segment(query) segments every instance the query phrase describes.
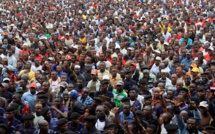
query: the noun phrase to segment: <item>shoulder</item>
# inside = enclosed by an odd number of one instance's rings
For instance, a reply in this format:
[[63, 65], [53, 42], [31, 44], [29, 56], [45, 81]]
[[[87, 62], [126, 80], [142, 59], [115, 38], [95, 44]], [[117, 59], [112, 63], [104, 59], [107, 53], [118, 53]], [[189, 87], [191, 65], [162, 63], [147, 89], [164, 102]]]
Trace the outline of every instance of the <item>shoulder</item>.
[[28, 92], [24, 93], [22, 97], [24, 97], [30, 94], [29, 90]]

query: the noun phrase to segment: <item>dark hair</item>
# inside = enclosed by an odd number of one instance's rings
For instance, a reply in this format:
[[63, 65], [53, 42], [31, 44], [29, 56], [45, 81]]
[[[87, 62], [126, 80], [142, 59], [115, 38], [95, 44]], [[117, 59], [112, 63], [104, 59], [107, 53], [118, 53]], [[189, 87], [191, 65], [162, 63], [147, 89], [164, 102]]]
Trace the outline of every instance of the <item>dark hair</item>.
[[153, 130], [154, 133], [156, 130], [156, 126], [152, 124], [151, 124], [146, 128], [149, 128]]
[[89, 110], [89, 114], [92, 115], [96, 115], [95, 110], [95, 108], [93, 106], [89, 105], [87, 105], [84, 109], [85, 112], [87, 108]]
[[200, 101], [197, 97], [193, 97], [189, 100], [192, 101], [194, 101], [198, 107], [198, 104], [199, 106]]

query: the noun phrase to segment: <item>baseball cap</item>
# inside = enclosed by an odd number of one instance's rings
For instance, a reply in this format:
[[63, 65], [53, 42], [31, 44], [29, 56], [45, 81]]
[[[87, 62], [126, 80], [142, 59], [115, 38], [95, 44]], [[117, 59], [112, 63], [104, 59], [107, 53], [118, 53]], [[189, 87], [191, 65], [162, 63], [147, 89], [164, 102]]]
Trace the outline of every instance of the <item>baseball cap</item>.
[[208, 107], [208, 105], [207, 101], [201, 101], [199, 105], [199, 107], [204, 107], [204, 108]]
[[72, 90], [70, 93], [70, 97], [74, 99], [76, 99], [78, 96], [78, 92], [76, 90]]
[[194, 72], [199, 73], [200, 72], [198, 68], [192, 68], [191, 72]]
[[2, 83], [1, 82], [0, 87], [9, 88], [9, 85], [6, 83]]
[[102, 79], [103, 80], [109, 80], [109, 76], [108, 75], [104, 75]]
[[11, 81], [10, 80], [9, 78], [5, 78], [4, 77], [3, 82], [7, 81]]
[[214, 48], [210, 46], [208, 49], [209, 50], [215, 51], [214, 50]]
[[80, 65], [75, 65], [74, 68], [80, 68]]
[[136, 63], [133, 62], [129, 65], [136, 67]]
[[30, 88], [34, 87], [32, 88], [37, 88], [37, 87], [36, 83], [31, 83], [30, 86]]
[[122, 86], [123, 84], [124, 86], [124, 82], [122, 81], [118, 81], [116, 85]]
[[53, 57], [49, 57], [47, 60], [51, 61], [55, 59]]
[[97, 74], [97, 70], [95, 69], [91, 71], [91, 74], [96, 75]]
[[189, 52], [187, 52], [186, 55], [191, 55], [191, 53]]
[[157, 60], [161, 61], [161, 57], [156, 57], [155, 61], [156, 60]]

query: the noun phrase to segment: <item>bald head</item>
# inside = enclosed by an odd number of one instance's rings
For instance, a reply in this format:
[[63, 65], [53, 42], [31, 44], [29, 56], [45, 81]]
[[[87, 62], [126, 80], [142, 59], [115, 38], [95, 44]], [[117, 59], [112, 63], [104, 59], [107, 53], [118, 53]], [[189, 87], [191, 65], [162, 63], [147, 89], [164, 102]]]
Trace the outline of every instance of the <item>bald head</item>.
[[39, 120], [38, 124], [41, 126], [42, 125], [48, 125], [48, 122], [45, 120]]

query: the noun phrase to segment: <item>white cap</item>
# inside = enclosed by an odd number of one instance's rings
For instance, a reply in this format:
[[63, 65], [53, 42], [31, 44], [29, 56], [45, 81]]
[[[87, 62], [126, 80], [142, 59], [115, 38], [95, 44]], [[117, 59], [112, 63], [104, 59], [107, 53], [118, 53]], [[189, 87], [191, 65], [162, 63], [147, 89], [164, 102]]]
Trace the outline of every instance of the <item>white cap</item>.
[[133, 50], [133, 48], [131, 47], [126, 48], [129, 50]]
[[80, 65], [75, 65], [74, 68], [79, 68], [80, 70]]
[[155, 50], [153, 51], [159, 54], [162, 53], [158, 50]]
[[169, 46], [169, 43], [168, 42], [164, 42], [164, 46], [165, 45]]
[[69, 36], [71, 34], [68, 33], [64, 34]]
[[117, 46], [116, 44], [115, 49], [119, 48], [120, 50], [120, 46], [118, 44]]
[[0, 64], [0, 68], [3, 68], [3, 66], [4, 65]]
[[214, 50], [214, 49], [211, 45], [208, 49], [212, 50], [213, 52]]
[[167, 73], [167, 72], [164, 68], [163, 70], [162, 68], [161, 73]]
[[109, 76], [108, 75], [104, 75], [102, 79], [103, 80], [109, 80]]
[[79, 47], [76, 45], [74, 45], [73, 48], [77, 49]]
[[28, 46], [28, 44], [26, 43], [24, 43], [23, 46]]
[[204, 108], [208, 107], [208, 105], [207, 101], [202, 101], [201, 103], [200, 101], [199, 107], [206, 107]]
[[43, 39], [47, 39], [47, 37], [46, 36], [42, 36], [41, 35], [40, 40]]
[[156, 57], [155, 61], [156, 60], [157, 60], [161, 61], [161, 57]]

